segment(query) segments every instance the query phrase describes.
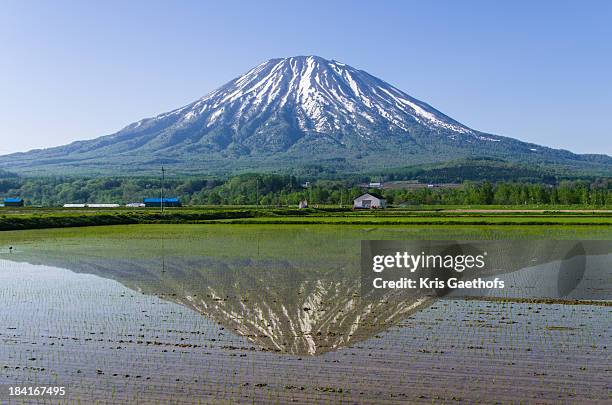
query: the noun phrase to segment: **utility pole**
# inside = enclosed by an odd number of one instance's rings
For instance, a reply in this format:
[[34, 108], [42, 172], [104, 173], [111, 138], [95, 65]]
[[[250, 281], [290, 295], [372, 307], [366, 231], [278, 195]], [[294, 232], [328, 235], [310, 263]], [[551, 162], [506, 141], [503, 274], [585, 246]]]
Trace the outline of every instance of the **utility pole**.
[[160, 199], [160, 203], [161, 213], [163, 216], [164, 208], [164, 190], [165, 170], [162, 164], [161, 170], [162, 174], [161, 181]]
[[259, 207], [259, 179], [257, 176], [256, 181], [256, 206]]
[[312, 197], [312, 185], [309, 184], [309, 204], [313, 204]]

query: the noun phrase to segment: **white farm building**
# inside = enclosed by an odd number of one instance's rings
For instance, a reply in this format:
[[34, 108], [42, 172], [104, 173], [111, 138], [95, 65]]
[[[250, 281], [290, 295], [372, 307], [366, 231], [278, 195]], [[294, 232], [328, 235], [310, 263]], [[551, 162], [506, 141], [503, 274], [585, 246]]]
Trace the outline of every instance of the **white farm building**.
[[121, 206], [118, 204], [112, 204], [90, 203], [86, 204], [80, 203], [68, 203], [63, 205], [64, 208], [117, 208]]
[[354, 209], [365, 209], [382, 208], [386, 208], [387, 206], [386, 200], [381, 196], [377, 194], [366, 193], [358, 197], [354, 200]]

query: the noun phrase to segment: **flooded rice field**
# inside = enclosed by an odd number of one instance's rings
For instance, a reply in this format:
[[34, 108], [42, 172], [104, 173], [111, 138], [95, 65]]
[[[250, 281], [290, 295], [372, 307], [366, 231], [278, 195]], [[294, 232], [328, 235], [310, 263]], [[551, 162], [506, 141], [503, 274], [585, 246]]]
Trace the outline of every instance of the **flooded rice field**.
[[[348, 403], [610, 403], [612, 399], [612, 307], [605, 298], [612, 290], [612, 255], [604, 251], [585, 259], [597, 272], [585, 271], [576, 285], [589, 293], [592, 300], [581, 302], [553, 287], [549, 299], [538, 299], [530, 289], [529, 280], [545, 287], [559, 279], [557, 273], [563, 272], [563, 258], [534, 261], [542, 250], [535, 238], [528, 265], [508, 263], [507, 275], [512, 287], [504, 297], [450, 294], [441, 297], [417, 295], [394, 291], [364, 296], [360, 287], [359, 252], [361, 239], [446, 238], [492, 239], [518, 239], [547, 237], [551, 229], [527, 231], [523, 228], [483, 229], [464, 227], [461, 231], [430, 227], [425, 229], [301, 226], [185, 226], [181, 225], [35, 231], [3, 233], [0, 240], [0, 383], [3, 403]], [[7, 386], [65, 386], [66, 396], [30, 398], [8, 396]], [[565, 229], [556, 235], [561, 238], [609, 239], [608, 229]]]

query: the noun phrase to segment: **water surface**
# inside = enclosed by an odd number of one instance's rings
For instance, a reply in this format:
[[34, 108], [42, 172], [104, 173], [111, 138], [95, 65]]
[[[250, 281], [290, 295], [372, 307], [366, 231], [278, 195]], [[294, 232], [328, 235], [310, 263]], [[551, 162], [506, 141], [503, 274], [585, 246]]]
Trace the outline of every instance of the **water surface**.
[[[370, 227], [197, 225], [106, 227], [2, 233], [0, 237], [0, 340], [1, 384], [65, 384], [69, 400], [159, 403], [279, 402], [328, 403], [473, 402], [477, 400], [602, 403], [610, 400], [612, 307], [602, 305], [568, 305], [552, 303], [499, 302], [483, 299], [463, 300], [451, 294], [440, 299], [400, 291], [363, 297], [360, 290], [359, 253], [361, 239], [486, 239], [534, 239], [533, 250], [525, 256], [538, 257], [538, 241], [550, 236], [554, 230], [523, 227]], [[504, 273], [513, 278], [514, 295], [530, 291], [530, 279], [546, 286], [558, 282], [564, 257], [555, 257], [535, 263], [510, 263]], [[557, 228], [557, 239], [611, 239], [607, 228]], [[584, 274], [579, 284], [591, 288], [595, 277], [603, 277], [608, 289], [611, 273]], [[587, 256], [609, 271], [609, 255]], [[560, 293], [557, 285], [550, 293]], [[7, 245], [15, 246], [9, 255]]]

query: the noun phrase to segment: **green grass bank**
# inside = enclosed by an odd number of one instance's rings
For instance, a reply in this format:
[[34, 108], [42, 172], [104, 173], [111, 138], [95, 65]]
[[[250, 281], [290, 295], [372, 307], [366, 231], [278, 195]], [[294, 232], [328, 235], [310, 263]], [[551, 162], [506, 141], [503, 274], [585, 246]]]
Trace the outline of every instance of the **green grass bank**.
[[564, 207], [557, 209], [518, 210], [514, 208], [499, 208], [486, 210], [479, 208], [451, 207], [447, 209], [427, 210], [390, 209], [386, 210], [354, 211], [347, 208], [324, 207], [316, 209], [271, 208], [247, 206], [241, 207], [229, 207], [192, 207], [169, 209], [162, 214], [159, 210], [145, 209], [34, 209], [30, 208], [18, 209], [0, 209], [0, 231], [33, 229], [142, 224], [289, 224], [369, 225], [563, 225], [589, 225], [608, 226], [612, 225], [612, 212], [604, 210], [568, 210]]

